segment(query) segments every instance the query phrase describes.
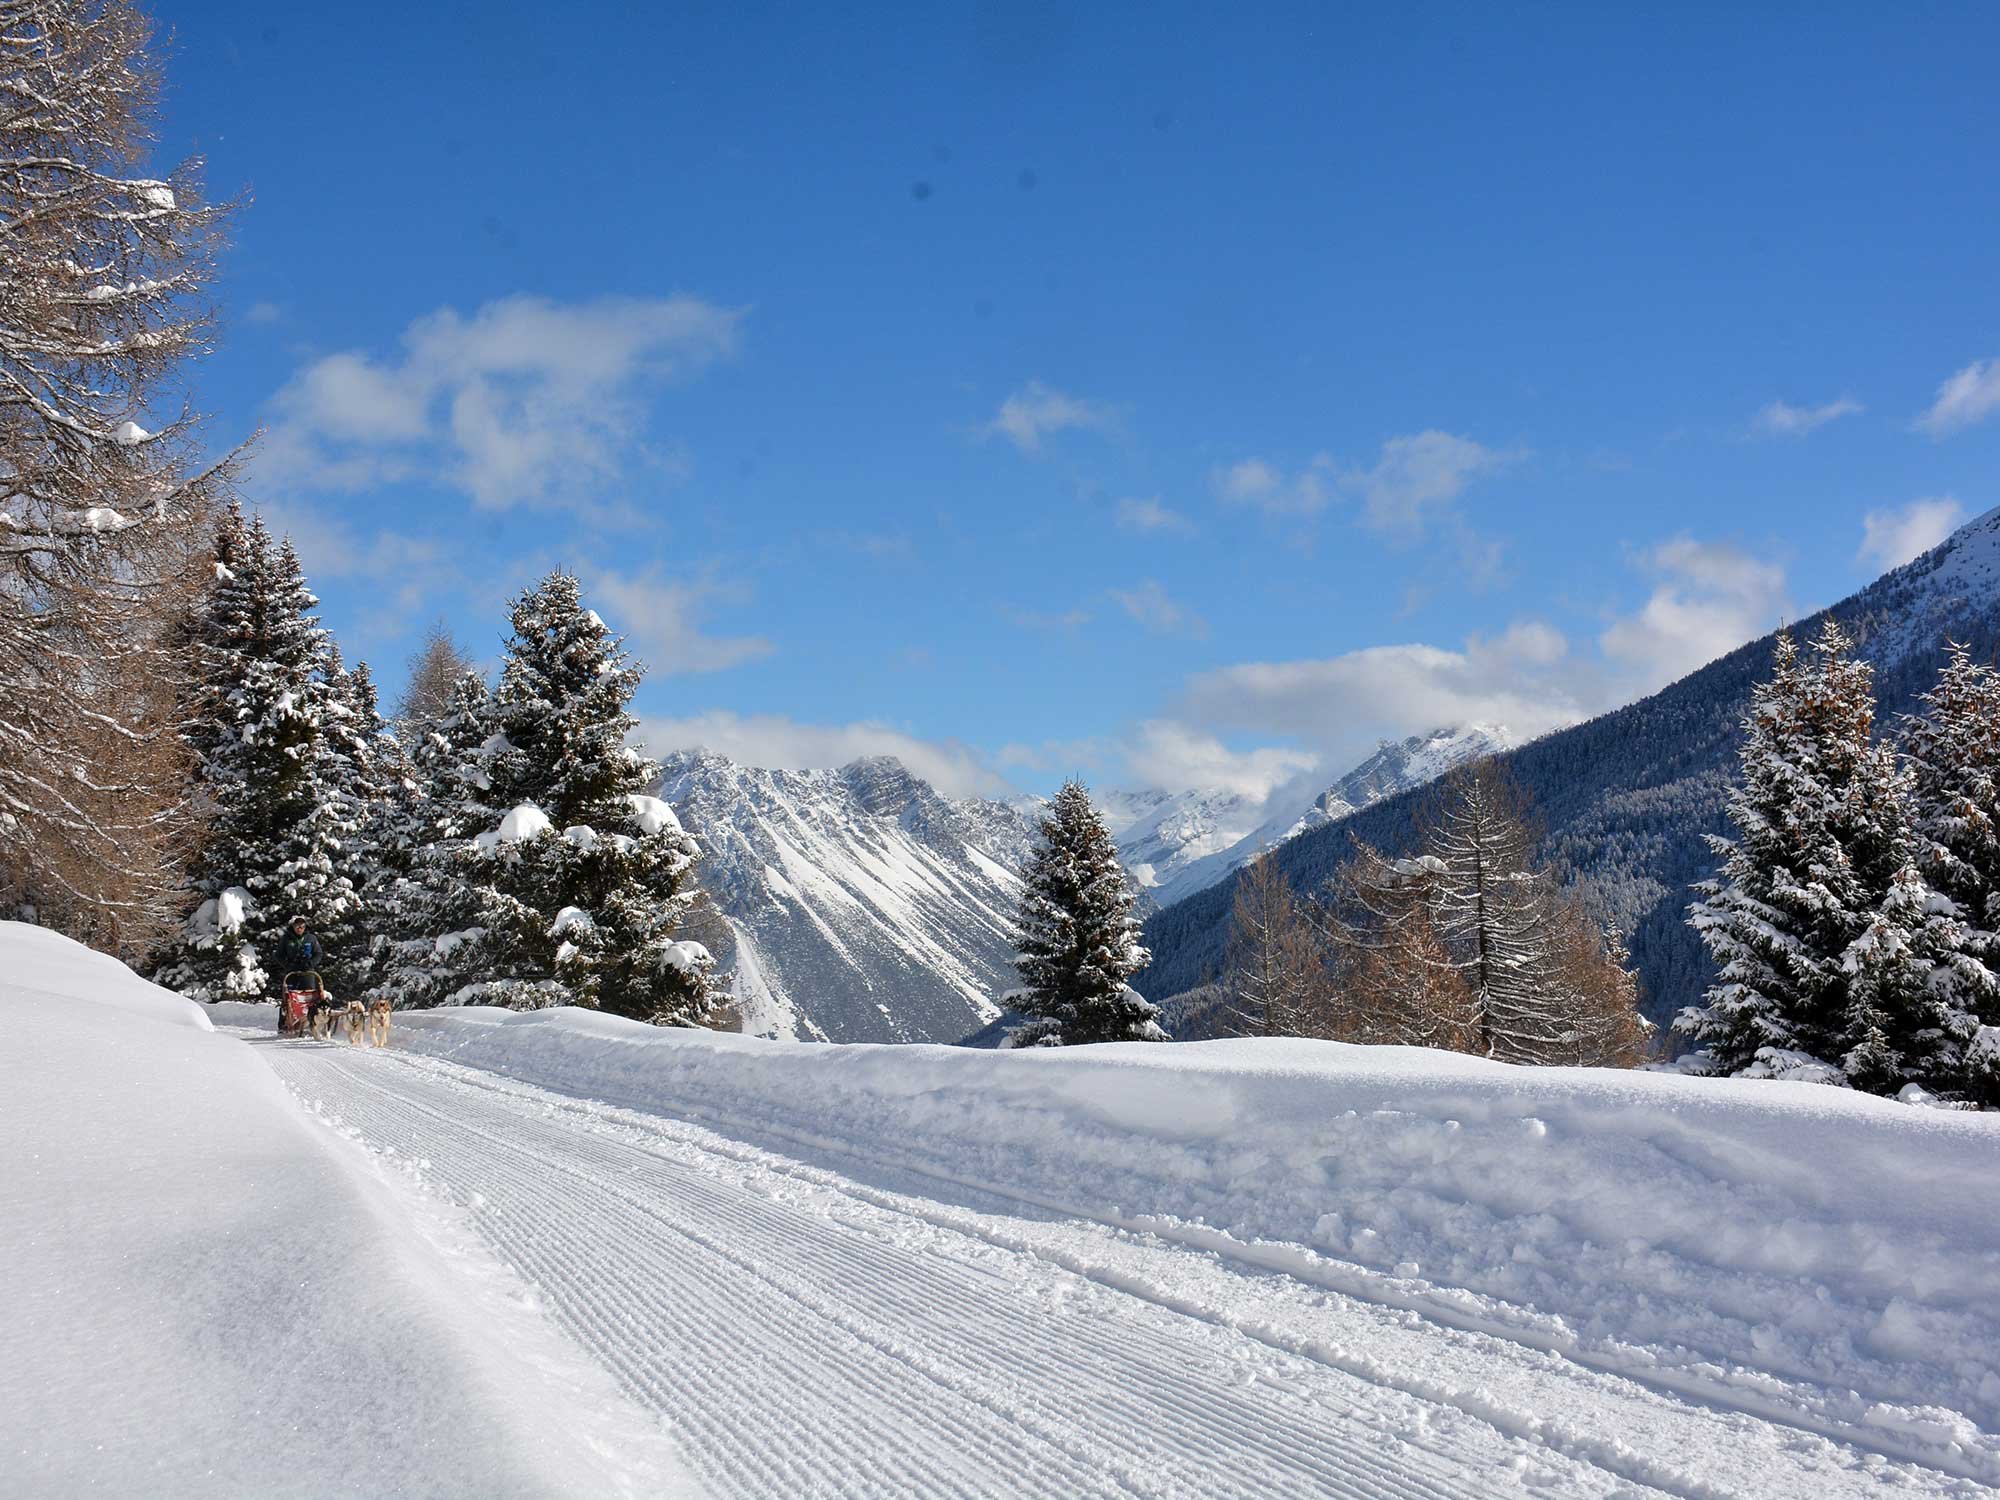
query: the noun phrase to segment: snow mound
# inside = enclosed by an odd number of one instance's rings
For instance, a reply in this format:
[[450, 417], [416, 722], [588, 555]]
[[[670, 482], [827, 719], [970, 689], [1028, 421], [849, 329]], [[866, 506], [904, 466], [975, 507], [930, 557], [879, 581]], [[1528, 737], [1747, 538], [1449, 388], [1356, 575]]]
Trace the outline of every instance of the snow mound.
[[673, 808], [664, 800], [651, 796], [634, 794], [627, 797], [633, 819], [645, 834], [652, 835], [669, 830], [677, 833], [682, 831], [682, 826]]
[[[372, 1156], [299, 1106], [253, 1048], [214, 1030], [203, 1008], [138, 979], [120, 964], [41, 929], [0, 921], [0, 1259], [10, 1274], [0, 1361], [0, 1495], [544, 1495], [678, 1493], [684, 1487], [660, 1430], [530, 1307], [529, 1292], [443, 1204], [411, 1190], [409, 1166]], [[274, 1014], [272, 1007], [231, 1006], [229, 1019]]]
[[2000, 1116], [1934, 1110], [1806, 1084], [1754, 1083], [1589, 1069], [1523, 1069], [1445, 1053], [1279, 1039], [992, 1052], [928, 1046], [803, 1046], [694, 1031], [665, 1031], [573, 1009], [516, 1014], [467, 1009], [410, 1013], [400, 1032], [404, 1046], [572, 1094], [696, 1119], [757, 1140], [811, 1143], [1181, 1241], [1716, 1402], [1768, 1407], [1818, 1431], [1865, 1430], [1888, 1451], [1915, 1449], [1989, 1484], [2000, 1478]]
[[665, 965], [683, 973], [697, 972], [713, 967], [713, 959], [709, 950], [698, 942], [683, 940], [668, 943], [662, 953], [662, 960]]
[[502, 844], [518, 842], [536, 837], [551, 830], [551, 821], [540, 808], [532, 804], [523, 803], [510, 810], [503, 818], [496, 829], [479, 835], [474, 840], [474, 845], [481, 853], [492, 853]]

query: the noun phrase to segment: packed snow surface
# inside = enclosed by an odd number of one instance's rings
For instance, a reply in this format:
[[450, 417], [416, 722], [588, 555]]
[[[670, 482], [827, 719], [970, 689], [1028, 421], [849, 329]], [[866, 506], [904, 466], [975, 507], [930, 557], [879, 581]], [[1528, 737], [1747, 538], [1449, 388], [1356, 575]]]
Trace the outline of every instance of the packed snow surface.
[[18, 1271], [0, 1364], [0, 1493], [474, 1494], [702, 1491], [742, 1499], [812, 1495], [1517, 1497], [1786, 1500], [1991, 1494], [2000, 1478], [1995, 1120], [1820, 1088], [1576, 1070], [1520, 1070], [1442, 1054], [1267, 1041], [991, 1053], [925, 1046], [809, 1046], [650, 1028], [579, 1010], [399, 1012], [390, 1051], [273, 1039], [270, 1006], [191, 1007], [46, 934], [1, 926], [0, 1249]]
[[[1512, 1436], [1532, 1434], [1636, 1484], [1581, 1492], [1775, 1495], [1871, 1492], [1876, 1480], [1970, 1494], [2000, 1482], [2000, 1193], [2000, 1119], [1910, 1106], [1831, 1089], [1580, 1069], [1518, 1069], [1444, 1053], [1270, 1040], [993, 1053], [934, 1047], [807, 1047], [644, 1027], [591, 1013], [452, 1010], [399, 1018], [407, 1048], [574, 1100], [571, 1113], [670, 1134], [694, 1124], [813, 1164], [847, 1185], [864, 1182], [951, 1204], [942, 1222], [1014, 1248], [1030, 1240], [1068, 1269], [1169, 1308], [1251, 1296], [1236, 1279], [1251, 1271], [1286, 1273], [1257, 1284], [1283, 1305], [1224, 1320], [1283, 1350], [1456, 1401]], [[1685, 1421], [1685, 1446], [1648, 1446], [1623, 1424]], [[1451, 1375], [1413, 1377], [1444, 1356], [1426, 1337], [1464, 1354]], [[832, 1263], [822, 1288], [867, 1271]], [[1015, 1320], [1048, 1316], [1024, 1293]], [[920, 1277], [899, 1294], [926, 1300]], [[754, 1260], [770, 1247], [735, 1241]]]
[[482, 1246], [455, 1214], [409, 1188], [405, 1163], [367, 1153], [300, 1109], [255, 1048], [215, 1030], [206, 1009], [138, 980], [119, 964], [39, 929], [0, 921], [0, 1257], [10, 1280], [0, 1321], [0, 1495], [314, 1496], [655, 1494], [685, 1486], [662, 1429], [535, 1311], [533, 1290]]

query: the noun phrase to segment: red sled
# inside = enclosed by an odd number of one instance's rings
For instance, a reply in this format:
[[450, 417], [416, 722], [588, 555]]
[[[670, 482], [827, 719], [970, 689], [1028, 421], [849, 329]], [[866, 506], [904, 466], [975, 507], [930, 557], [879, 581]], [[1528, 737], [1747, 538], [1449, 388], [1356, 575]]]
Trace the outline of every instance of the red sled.
[[304, 1036], [309, 1034], [313, 1012], [325, 999], [324, 987], [319, 974], [312, 971], [300, 971], [283, 975], [283, 997], [279, 1008], [279, 1036]]

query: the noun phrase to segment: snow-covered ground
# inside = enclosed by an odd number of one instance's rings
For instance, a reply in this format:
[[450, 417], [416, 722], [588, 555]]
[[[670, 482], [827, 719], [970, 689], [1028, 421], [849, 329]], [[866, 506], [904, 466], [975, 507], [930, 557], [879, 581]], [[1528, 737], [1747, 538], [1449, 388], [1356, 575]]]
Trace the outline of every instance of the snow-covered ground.
[[0, 1305], [0, 1493], [9, 1496], [557, 1495], [678, 1493], [688, 1486], [661, 1426], [536, 1310], [532, 1290], [450, 1211], [302, 1112], [256, 1048], [214, 1030], [204, 1008], [137, 980], [120, 965], [38, 929], [0, 921], [0, 1259], [10, 1282]]
[[[523, 1452], [561, 1439], [592, 1363], [620, 1390], [592, 1415], [628, 1435], [661, 1418], [693, 1483], [718, 1495], [1793, 1496], [1987, 1494], [1999, 1482], [2000, 1122], [1798, 1086], [1504, 1067], [1433, 1054], [1271, 1041], [999, 1054], [930, 1047], [814, 1047], [652, 1029], [580, 1012], [403, 1014], [390, 1052], [198, 1036], [227, 1087], [257, 1100], [257, 1130], [214, 1129], [223, 1087], [205, 1085], [195, 1130], [156, 1144], [190, 1178], [249, 1134], [327, 1169], [335, 1200], [371, 1202], [387, 1260], [436, 1272], [393, 1312], [432, 1329], [450, 1400], [493, 1403], [481, 1436]], [[237, 1260], [183, 1272], [219, 1235], [217, 1201], [175, 1184], [183, 1240], [165, 1275], [56, 1253], [41, 1268], [79, 1296], [104, 1284], [123, 1307], [103, 1319], [45, 1309], [38, 1331], [38, 1421], [0, 1429], [0, 1492], [43, 1427], [78, 1429], [87, 1382], [63, 1352], [103, 1340], [203, 1408], [183, 1451], [237, 1432], [236, 1374], [188, 1367], [180, 1339], [158, 1344], [135, 1308], [178, 1301], [177, 1276], [241, 1277]], [[0, 987], [73, 1088], [103, 1049], [123, 1046], [109, 1141], [139, 1135], [163, 1085], [145, 1074], [184, 1066], [139, 1018], [81, 1036], [45, 1008], [17, 1010], [12, 978]], [[539, 1395], [492, 1394], [491, 1338], [540, 1354]], [[5, 1222], [90, 1234], [53, 1187]], [[92, 1454], [76, 1442], [31, 1473], [84, 1487]], [[192, 1326], [214, 1314], [238, 1330], [264, 1297], [170, 1309]], [[481, 1344], [452, 1316], [490, 1304], [517, 1320]], [[269, 1009], [219, 1007], [215, 1018], [269, 1028]], [[413, 1396], [392, 1378], [375, 1384], [384, 1411]], [[616, 1435], [596, 1453], [642, 1471]], [[437, 1493], [494, 1493], [470, 1475]], [[325, 1182], [302, 1213], [329, 1214]]]

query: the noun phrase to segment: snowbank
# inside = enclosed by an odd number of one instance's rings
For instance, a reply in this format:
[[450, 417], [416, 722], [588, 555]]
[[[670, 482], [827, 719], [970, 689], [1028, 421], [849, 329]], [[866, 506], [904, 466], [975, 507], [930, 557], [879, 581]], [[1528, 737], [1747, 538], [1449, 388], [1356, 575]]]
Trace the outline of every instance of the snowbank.
[[1427, 1051], [1266, 1040], [994, 1053], [928, 1046], [802, 1046], [701, 1032], [663, 1031], [576, 1009], [523, 1013], [467, 1009], [398, 1014], [399, 1045], [575, 1094], [691, 1118], [758, 1140], [929, 1175], [1162, 1235], [1652, 1382], [1837, 1434], [1863, 1428], [1882, 1450], [1940, 1459], [1971, 1478], [2000, 1479], [2000, 1118], [1918, 1108], [1839, 1090], [1582, 1069], [1528, 1070]]
[[675, 1473], [659, 1432], [535, 1313], [523, 1288], [443, 1205], [415, 1199], [359, 1149], [304, 1112], [248, 1044], [215, 1031], [204, 1008], [136, 979], [123, 966], [40, 929], [0, 921], [0, 1263], [10, 1272], [0, 1343], [0, 1494], [540, 1495], [654, 1492]]

